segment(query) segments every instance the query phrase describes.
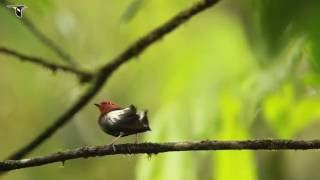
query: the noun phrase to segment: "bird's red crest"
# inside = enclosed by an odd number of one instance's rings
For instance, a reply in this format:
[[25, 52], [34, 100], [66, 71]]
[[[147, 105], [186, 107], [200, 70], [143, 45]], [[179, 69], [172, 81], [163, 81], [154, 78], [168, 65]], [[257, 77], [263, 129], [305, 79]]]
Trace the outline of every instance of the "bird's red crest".
[[96, 105], [98, 107], [102, 115], [103, 114], [108, 113], [108, 112], [122, 108], [120, 106], [116, 104], [111, 102], [112, 101], [103, 101], [98, 104], [93, 104]]

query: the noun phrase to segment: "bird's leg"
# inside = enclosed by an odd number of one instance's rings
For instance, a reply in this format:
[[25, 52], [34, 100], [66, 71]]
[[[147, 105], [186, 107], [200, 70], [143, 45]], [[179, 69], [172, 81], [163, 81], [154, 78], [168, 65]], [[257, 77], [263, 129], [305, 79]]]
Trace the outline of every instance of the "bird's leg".
[[114, 153], [116, 150], [115, 146], [114, 145], [114, 144], [117, 140], [123, 136], [123, 134], [124, 133], [120, 132], [119, 136], [114, 139], [109, 145], [113, 145], [112, 146]]
[[110, 144], [110, 145], [115, 143], [118, 139], [122, 137], [122, 133], [120, 133], [120, 135], [113, 140]]
[[138, 134], [135, 134], [135, 144], [138, 144]]

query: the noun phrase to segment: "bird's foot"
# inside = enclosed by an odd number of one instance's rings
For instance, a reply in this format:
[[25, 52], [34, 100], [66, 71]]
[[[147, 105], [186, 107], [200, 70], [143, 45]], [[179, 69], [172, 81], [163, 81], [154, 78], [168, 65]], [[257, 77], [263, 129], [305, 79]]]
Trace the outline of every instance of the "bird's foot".
[[113, 152], [116, 152], [116, 148], [114, 143], [109, 143], [111, 144], [107, 144], [112, 147]]
[[113, 149], [114, 153], [116, 150], [115, 145], [114, 144], [117, 140], [123, 136], [123, 134], [124, 133], [120, 132], [119, 136], [114, 139], [109, 145], [111, 145]]
[[112, 144], [113, 151], [116, 152], [116, 148], [114, 144]]

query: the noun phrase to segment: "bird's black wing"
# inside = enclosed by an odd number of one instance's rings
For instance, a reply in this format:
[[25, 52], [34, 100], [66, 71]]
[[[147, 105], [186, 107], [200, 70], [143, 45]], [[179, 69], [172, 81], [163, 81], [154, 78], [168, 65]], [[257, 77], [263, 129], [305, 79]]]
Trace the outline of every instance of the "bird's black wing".
[[130, 121], [135, 119], [138, 115], [136, 114], [136, 110], [134, 106], [130, 106], [130, 107], [117, 110], [112, 111], [107, 114], [107, 118], [108, 118], [115, 123], [130, 123]]
[[140, 121], [139, 120], [140, 117], [139, 116], [136, 112], [136, 108], [132, 105], [127, 108], [110, 112], [109, 112], [107, 116], [111, 120], [113, 124], [115, 129], [119, 131], [126, 132], [131, 132], [138, 131], [143, 128], [143, 127]]

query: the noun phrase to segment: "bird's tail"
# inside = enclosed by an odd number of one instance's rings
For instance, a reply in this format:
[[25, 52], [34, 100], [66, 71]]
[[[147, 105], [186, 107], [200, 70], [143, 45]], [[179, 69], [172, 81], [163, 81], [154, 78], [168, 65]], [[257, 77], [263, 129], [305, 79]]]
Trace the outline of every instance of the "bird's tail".
[[150, 130], [151, 132], [151, 128], [149, 126], [149, 122], [147, 114], [149, 112], [146, 110], [141, 112], [140, 112], [139, 116], [140, 116], [139, 120], [141, 121], [143, 125], [146, 129], [146, 130]]
[[137, 112], [137, 110], [135, 106], [131, 104], [129, 107], [130, 110], [135, 113]]

